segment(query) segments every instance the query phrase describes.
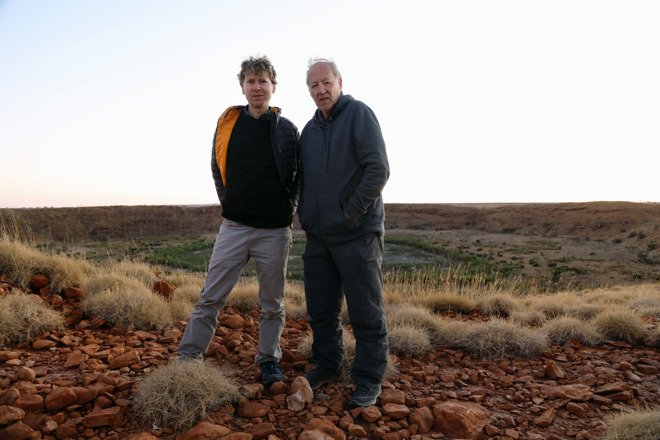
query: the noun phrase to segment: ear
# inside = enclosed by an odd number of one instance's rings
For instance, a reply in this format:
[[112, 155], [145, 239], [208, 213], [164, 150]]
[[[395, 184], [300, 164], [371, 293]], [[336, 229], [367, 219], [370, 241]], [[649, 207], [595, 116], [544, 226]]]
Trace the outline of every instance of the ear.
[[272, 89], [272, 93], [275, 93], [276, 89], [276, 85], [273, 84]]
[[341, 79], [340, 77], [338, 83], [340, 87], [340, 91], [342, 91], [343, 87], [342, 77]]

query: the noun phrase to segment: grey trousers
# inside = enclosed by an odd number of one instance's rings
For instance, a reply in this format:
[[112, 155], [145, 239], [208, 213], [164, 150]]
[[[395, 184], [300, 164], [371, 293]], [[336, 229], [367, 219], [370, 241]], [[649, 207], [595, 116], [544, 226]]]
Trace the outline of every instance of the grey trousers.
[[327, 245], [322, 239], [311, 234], [306, 235], [306, 247], [303, 255], [305, 292], [309, 321], [313, 334], [312, 354], [317, 366], [325, 370], [335, 371], [340, 368], [344, 355], [341, 319], [341, 308], [345, 297], [351, 325], [356, 342], [355, 358], [351, 371], [351, 377], [355, 383], [371, 386], [382, 382], [388, 363], [388, 350], [387, 329], [382, 292], [382, 276], [381, 269], [383, 250], [383, 237], [372, 234], [340, 244]]
[[216, 239], [211, 260], [203, 289], [200, 294], [200, 299], [190, 317], [178, 349], [180, 355], [193, 355], [206, 352], [215, 333], [219, 310], [224, 306], [229, 295], [239, 278], [241, 272], [251, 257], [254, 261], [259, 285], [259, 299], [262, 309], [259, 319], [259, 338], [258, 353], [255, 359], [256, 363], [267, 361], [279, 361], [281, 357], [280, 338], [285, 323], [284, 296], [287, 261], [292, 242], [292, 228], [264, 229], [250, 227], [234, 221], [224, 219]]

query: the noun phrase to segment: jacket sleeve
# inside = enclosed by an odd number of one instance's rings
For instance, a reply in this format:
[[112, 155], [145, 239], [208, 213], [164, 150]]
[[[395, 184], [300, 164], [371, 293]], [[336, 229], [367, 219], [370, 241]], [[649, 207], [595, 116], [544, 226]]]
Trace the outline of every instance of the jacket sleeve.
[[362, 177], [353, 194], [344, 209], [345, 213], [351, 220], [355, 221], [366, 212], [373, 203], [380, 197], [389, 178], [390, 172], [386, 149], [380, 126], [374, 112], [363, 103], [355, 113], [353, 124], [353, 141], [358, 162], [363, 171]]
[[300, 134], [297, 128], [294, 125], [295, 137], [295, 152], [296, 156], [295, 161], [295, 170], [294, 168], [295, 176], [294, 181], [291, 187], [290, 193], [291, 195], [291, 199], [294, 209], [294, 213], [296, 212], [301, 189], [302, 179], [302, 168], [301, 153]]
[[215, 136], [214, 134], [212, 147], [211, 152], [211, 170], [215, 185], [217, 195], [219, 200], [221, 204], [224, 197], [224, 186], [221, 174], [221, 172], [217, 163], [215, 151]]

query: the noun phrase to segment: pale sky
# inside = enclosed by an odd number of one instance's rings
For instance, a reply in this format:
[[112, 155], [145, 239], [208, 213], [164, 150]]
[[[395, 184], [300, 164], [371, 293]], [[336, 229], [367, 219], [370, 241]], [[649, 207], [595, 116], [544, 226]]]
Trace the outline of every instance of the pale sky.
[[242, 60], [251, 55], [267, 54], [277, 70], [279, 83], [271, 101], [302, 130], [316, 109], [304, 82], [309, 57], [333, 57], [343, 75], [343, 91], [370, 106], [379, 118], [387, 146], [392, 174], [384, 192], [385, 203], [490, 203], [505, 202], [660, 201], [660, 2], [627, 0], [460, 0], [452, 1], [388, 0], [282, 1], [140, 0], [0, 0], [0, 208], [218, 203], [210, 171], [211, 142], [217, 119], [226, 106], [246, 103], [236, 77]]

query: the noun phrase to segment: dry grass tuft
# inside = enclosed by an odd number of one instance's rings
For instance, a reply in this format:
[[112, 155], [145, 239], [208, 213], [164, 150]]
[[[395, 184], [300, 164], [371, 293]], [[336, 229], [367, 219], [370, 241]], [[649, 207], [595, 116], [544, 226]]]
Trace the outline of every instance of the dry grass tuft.
[[476, 304], [474, 300], [468, 296], [452, 293], [444, 293], [440, 294], [433, 294], [416, 297], [417, 302], [421, 305], [438, 314], [446, 311], [450, 311], [464, 314], [476, 308]]
[[83, 309], [85, 313], [105, 320], [128, 329], [149, 330], [160, 330], [172, 324], [174, 318], [171, 311], [170, 306], [164, 298], [152, 292], [150, 288], [135, 280], [125, 279], [121, 286], [117, 285], [108, 287], [101, 291], [89, 292], [82, 304]]
[[630, 310], [609, 308], [602, 312], [595, 317], [592, 322], [597, 331], [602, 334], [604, 338], [619, 341], [623, 341], [632, 344], [642, 343], [646, 337], [646, 331], [645, 324], [636, 313]]
[[653, 347], [660, 348], [660, 326], [654, 329], [648, 333], [646, 341], [646, 345]]
[[622, 413], [616, 416], [607, 423], [605, 433], [601, 440], [656, 440], [659, 438], [660, 426], [660, 410], [642, 410]]
[[433, 346], [427, 333], [416, 327], [401, 324], [390, 327], [388, 331], [389, 348], [391, 352], [402, 357], [411, 357], [423, 355], [433, 350]]
[[138, 417], [152, 424], [162, 427], [171, 427], [187, 430], [193, 426], [199, 421], [207, 418], [224, 405], [237, 403], [240, 399], [241, 395], [237, 387], [224, 377], [218, 370], [200, 362], [191, 362], [179, 363], [173, 362], [159, 368], [142, 380], [136, 392], [133, 397], [133, 401]]
[[597, 330], [593, 324], [574, 317], [567, 316], [555, 319], [546, 323], [542, 329], [552, 344], [559, 345], [563, 345], [573, 338], [578, 339], [581, 344], [593, 347], [600, 345], [603, 341], [603, 336]]
[[458, 347], [469, 353], [484, 359], [493, 360], [501, 360], [515, 356], [523, 358], [530, 358], [535, 355], [548, 351], [548, 339], [540, 330], [520, 327], [510, 322], [498, 319], [487, 322], [478, 324], [472, 324], [465, 326], [462, 333], [457, 336], [457, 342]]
[[243, 312], [248, 312], [254, 309], [261, 310], [261, 307], [258, 296], [258, 284], [255, 282], [252, 283], [248, 282], [238, 282], [231, 292], [227, 300], [227, 305], [235, 308]]
[[75, 259], [60, 255], [51, 255], [40, 251], [21, 242], [13, 241], [8, 236], [1, 236], [0, 241], [0, 272], [8, 275], [11, 280], [24, 290], [28, 290], [31, 277], [36, 274], [46, 275], [50, 280], [50, 292], [58, 293], [69, 287], [78, 287], [86, 276], [93, 271], [93, 266], [82, 260]]
[[495, 317], [506, 318], [510, 317], [513, 312], [519, 309], [519, 302], [511, 295], [499, 293], [501, 294], [490, 295], [480, 298], [478, 306], [481, 312], [486, 315]]
[[537, 327], [542, 325], [547, 319], [547, 318], [544, 312], [539, 310], [525, 309], [523, 310], [517, 310], [512, 312], [510, 318], [514, 322], [528, 326], [533, 326]]
[[16, 344], [29, 341], [33, 337], [42, 332], [57, 329], [64, 325], [64, 321], [61, 314], [39, 303], [40, 298], [34, 295], [30, 295], [21, 293], [15, 293], [10, 295], [0, 296], [0, 346]]

